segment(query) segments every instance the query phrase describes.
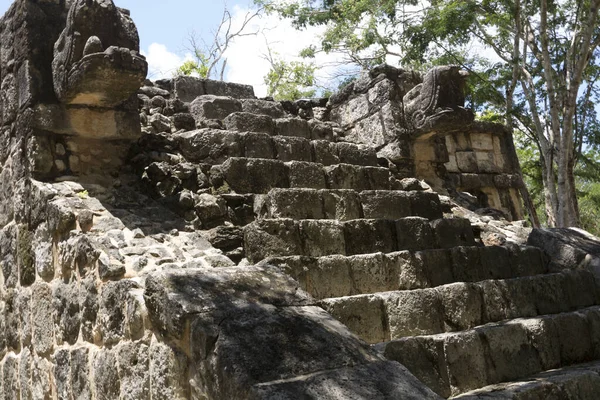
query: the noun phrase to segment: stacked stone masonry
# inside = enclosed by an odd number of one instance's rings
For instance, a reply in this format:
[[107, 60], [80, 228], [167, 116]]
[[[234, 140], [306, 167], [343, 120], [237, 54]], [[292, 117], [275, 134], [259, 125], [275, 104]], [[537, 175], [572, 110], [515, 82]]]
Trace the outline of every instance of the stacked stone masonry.
[[514, 399], [561, 398], [595, 399], [600, 389], [600, 242], [584, 232], [539, 230], [530, 231], [523, 222], [519, 192], [522, 183], [510, 134], [501, 126], [476, 122], [463, 103], [464, 74], [456, 67], [438, 67], [424, 75], [387, 66], [377, 67], [330, 98], [282, 102], [256, 98], [251, 86], [184, 77], [152, 82], [145, 79], [147, 64], [139, 52], [139, 37], [128, 13], [108, 0], [39, 1], [17, 0], [0, 23], [0, 399], [384, 399], [495, 398]]

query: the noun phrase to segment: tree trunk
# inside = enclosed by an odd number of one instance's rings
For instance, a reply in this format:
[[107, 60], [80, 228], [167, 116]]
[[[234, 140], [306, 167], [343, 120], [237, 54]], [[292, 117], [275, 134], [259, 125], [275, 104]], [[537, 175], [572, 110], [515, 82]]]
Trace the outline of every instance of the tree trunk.
[[557, 225], [556, 217], [558, 208], [558, 203], [555, 180], [555, 176], [553, 168], [552, 155], [541, 150], [542, 172], [544, 191], [545, 208], [547, 217], [547, 223], [548, 227], [556, 227]]

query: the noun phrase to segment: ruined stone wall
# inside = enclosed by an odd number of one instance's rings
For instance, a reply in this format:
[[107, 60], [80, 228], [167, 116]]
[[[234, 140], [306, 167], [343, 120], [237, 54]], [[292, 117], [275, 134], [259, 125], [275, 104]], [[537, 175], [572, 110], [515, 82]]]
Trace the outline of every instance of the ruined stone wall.
[[[128, 398], [189, 398], [189, 384], [181, 381], [185, 368], [184, 358], [150, 334], [139, 282], [125, 277], [125, 270], [114, 263], [98, 243], [85, 235], [100, 207], [91, 203], [86, 189], [77, 184], [52, 184], [40, 182], [32, 178], [49, 178], [88, 170], [105, 173], [115, 167], [115, 155], [122, 144], [94, 135], [111, 127], [132, 137], [139, 134], [139, 124], [119, 107], [93, 110], [85, 105], [67, 106], [56, 97], [53, 81], [54, 44], [67, 24], [68, 6], [64, 0], [44, 1], [18, 0], [0, 20], [0, 377], [0, 399], [47, 399], [56, 398], [105, 399]], [[98, 125], [89, 117], [94, 115], [109, 125]], [[111, 118], [119, 113], [121, 121]]]

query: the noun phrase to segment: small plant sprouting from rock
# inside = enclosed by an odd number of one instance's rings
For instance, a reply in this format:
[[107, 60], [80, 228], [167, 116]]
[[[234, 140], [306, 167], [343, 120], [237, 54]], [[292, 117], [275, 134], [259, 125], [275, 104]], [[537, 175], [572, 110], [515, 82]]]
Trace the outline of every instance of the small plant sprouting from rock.
[[77, 196], [82, 199], [85, 199], [89, 197], [89, 194], [87, 190], [84, 190], [77, 193]]

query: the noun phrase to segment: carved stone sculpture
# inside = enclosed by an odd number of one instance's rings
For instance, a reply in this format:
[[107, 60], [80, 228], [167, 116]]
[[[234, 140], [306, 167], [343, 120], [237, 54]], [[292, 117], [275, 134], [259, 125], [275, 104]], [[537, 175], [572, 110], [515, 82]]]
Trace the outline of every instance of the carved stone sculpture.
[[65, 27], [54, 46], [54, 58], [52, 64], [54, 88], [59, 101], [63, 103], [108, 108], [114, 107], [124, 102], [140, 87], [147, 73], [147, 62], [139, 53], [139, 40], [136, 28], [127, 11], [117, 8], [111, 0], [74, 0], [70, 7]]
[[464, 109], [465, 96], [464, 91], [467, 72], [462, 70], [457, 66], [440, 66], [432, 69], [425, 75], [423, 83], [416, 86], [404, 96], [404, 110], [407, 121], [411, 124], [415, 131], [419, 131], [425, 128], [432, 127], [441, 122], [459, 118], [472, 118], [472, 114]]

